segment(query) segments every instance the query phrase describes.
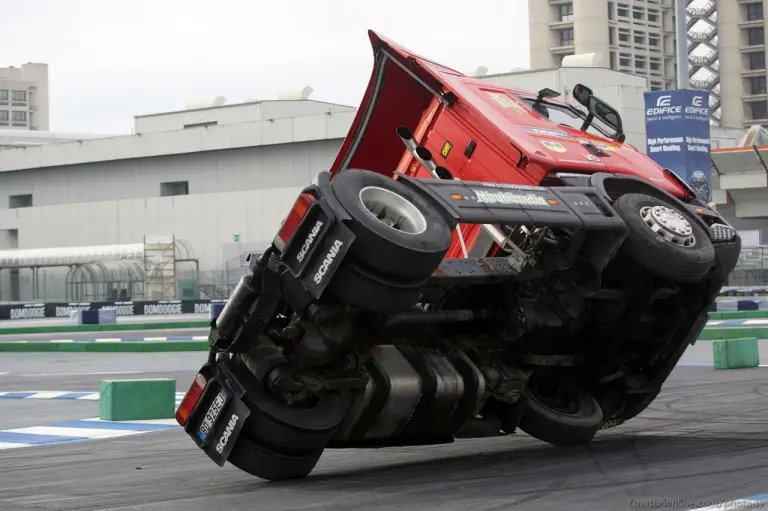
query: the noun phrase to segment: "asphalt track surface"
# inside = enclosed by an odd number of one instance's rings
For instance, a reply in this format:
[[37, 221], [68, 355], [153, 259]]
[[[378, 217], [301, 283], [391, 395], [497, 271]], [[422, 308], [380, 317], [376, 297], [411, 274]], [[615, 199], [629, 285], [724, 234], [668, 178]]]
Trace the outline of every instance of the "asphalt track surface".
[[[217, 467], [178, 429], [128, 437], [0, 451], [0, 511], [63, 511], [118, 510], [123, 511], [332, 510], [336, 511], [373, 510], [456, 511], [551, 510], [692, 509], [713, 502], [768, 493], [768, 367], [728, 371], [712, 370], [711, 343], [701, 342], [690, 349], [656, 401], [641, 416], [620, 427], [600, 433], [589, 447], [557, 449], [520, 433], [503, 438], [458, 441], [452, 445], [372, 450], [328, 450], [311, 476], [296, 482], [270, 483], [250, 477], [231, 466]], [[178, 389], [184, 391], [198, 365], [205, 359], [205, 353], [54, 353], [13, 353], [0, 356], [0, 390], [97, 390], [100, 379], [127, 377], [176, 377]], [[10, 400], [0, 400], [0, 430], [98, 415], [96, 402]], [[114, 374], [87, 374], [103, 370]]]

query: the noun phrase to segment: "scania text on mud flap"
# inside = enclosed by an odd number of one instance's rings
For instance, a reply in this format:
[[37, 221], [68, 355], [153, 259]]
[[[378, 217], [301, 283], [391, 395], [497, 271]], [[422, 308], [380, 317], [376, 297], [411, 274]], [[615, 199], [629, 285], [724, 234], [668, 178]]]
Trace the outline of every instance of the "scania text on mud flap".
[[256, 477], [275, 481], [308, 476], [326, 448], [358, 448], [451, 443], [455, 438], [511, 435], [519, 430], [553, 445], [586, 445], [602, 429], [620, 426], [653, 403], [677, 362], [707, 323], [709, 308], [738, 260], [741, 244], [738, 234], [718, 212], [701, 203], [686, 184], [626, 143], [619, 113], [579, 83], [571, 91], [583, 110], [560, 100], [553, 89], [531, 93], [461, 75], [370, 32], [375, 64], [368, 88], [348, 134], [331, 168], [302, 190], [269, 248], [254, 261], [211, 326], [209, 356], [179, 407], [176, 418], [196, 444], [220, 466], [227, 462]]
[[216, 445], [216, 453], [222, 454], [228, 443], [240, 418], [236, 414], [232, 414], [226, 424], [224, 431], [219, 439], [218, 443]]

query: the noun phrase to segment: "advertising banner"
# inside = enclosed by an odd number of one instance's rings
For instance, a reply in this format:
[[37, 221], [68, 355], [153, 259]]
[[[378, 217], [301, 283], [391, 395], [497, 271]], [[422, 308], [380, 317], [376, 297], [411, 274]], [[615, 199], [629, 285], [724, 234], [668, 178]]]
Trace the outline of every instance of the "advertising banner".
[[712, 202], [712, 176], [710, 150], [709, 95], [708, 91], [686, 89], [645, 92], [645, 120], [648, 156], [661, 166], [672, 171], [691, 186], [701, 201]]
[[153, 316], [191, 314], [209, 314], [212, 303], [224, 303], [226, 300], [199, 300], [139, 301], [112, 302], [30, 303], [6, 304], [0, 306], [0, 320], [21, 320], [51, 318], [68, 318], [71, 312], [79, 309], [92, 310], [106, 308], [115, 309], [117, 316]]

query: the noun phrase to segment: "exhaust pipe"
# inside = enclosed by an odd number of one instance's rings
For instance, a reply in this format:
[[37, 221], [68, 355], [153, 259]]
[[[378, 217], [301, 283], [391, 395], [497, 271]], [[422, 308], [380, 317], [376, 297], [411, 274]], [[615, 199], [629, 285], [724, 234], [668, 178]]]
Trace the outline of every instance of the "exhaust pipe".
[[431, 152], [426, 148], [422, 146], [417, 146], [416, 151], [416, 156], [422, 164], [433, 176], [438, 177], [436, 171], [437, 165], [434, 161], [432, 157]]
[[415, 156], [416, 152], [417, 145], [413, 139], [413, 135], [411, 131], [407, 128], [403, 126], [397, 126], [396, 131], [408, 150]]
[[424, 147], [420, 146], [414, 141], [412, 132], [407, 128], [403, 126], [398, 126], [396, 129], [398, 135], [401, 139], [408, 150], [414, 158], [418, 160], [420, 164], [428, 170], [433, 176], [438, 177], [435, 172], [437, 165], [435, 164], [430, 151]]

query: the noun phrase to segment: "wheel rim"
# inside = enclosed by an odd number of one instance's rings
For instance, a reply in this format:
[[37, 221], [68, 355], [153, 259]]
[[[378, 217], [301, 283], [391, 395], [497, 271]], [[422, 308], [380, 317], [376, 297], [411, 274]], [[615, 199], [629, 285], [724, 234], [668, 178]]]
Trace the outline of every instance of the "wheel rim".
[[641, 209], [640, 213], [647, 226], [655, 233], [667, 241], [683, 247], [689, 247], [694, 245], [696, 241], [691, 224], [684, 216], [675, 210], [666, 206], [649, 206]]
[[584, 412], [584, 405], [583, 400], [578, 394], [563, 386], [546, 386], [539, 384], [530, 385], [530, 391], [537, 400], [552, 410], [564, 415], [579, 416]]
[[367, 186], [360, 191], [359, 198], [366, 210], [374, 217], [387, 226], [400, 232], [416, 235], [425, 232], [427, 228], [427, 222], [425, 217], [415, 205], [403, 197], [393, 192], [377, 186]]

